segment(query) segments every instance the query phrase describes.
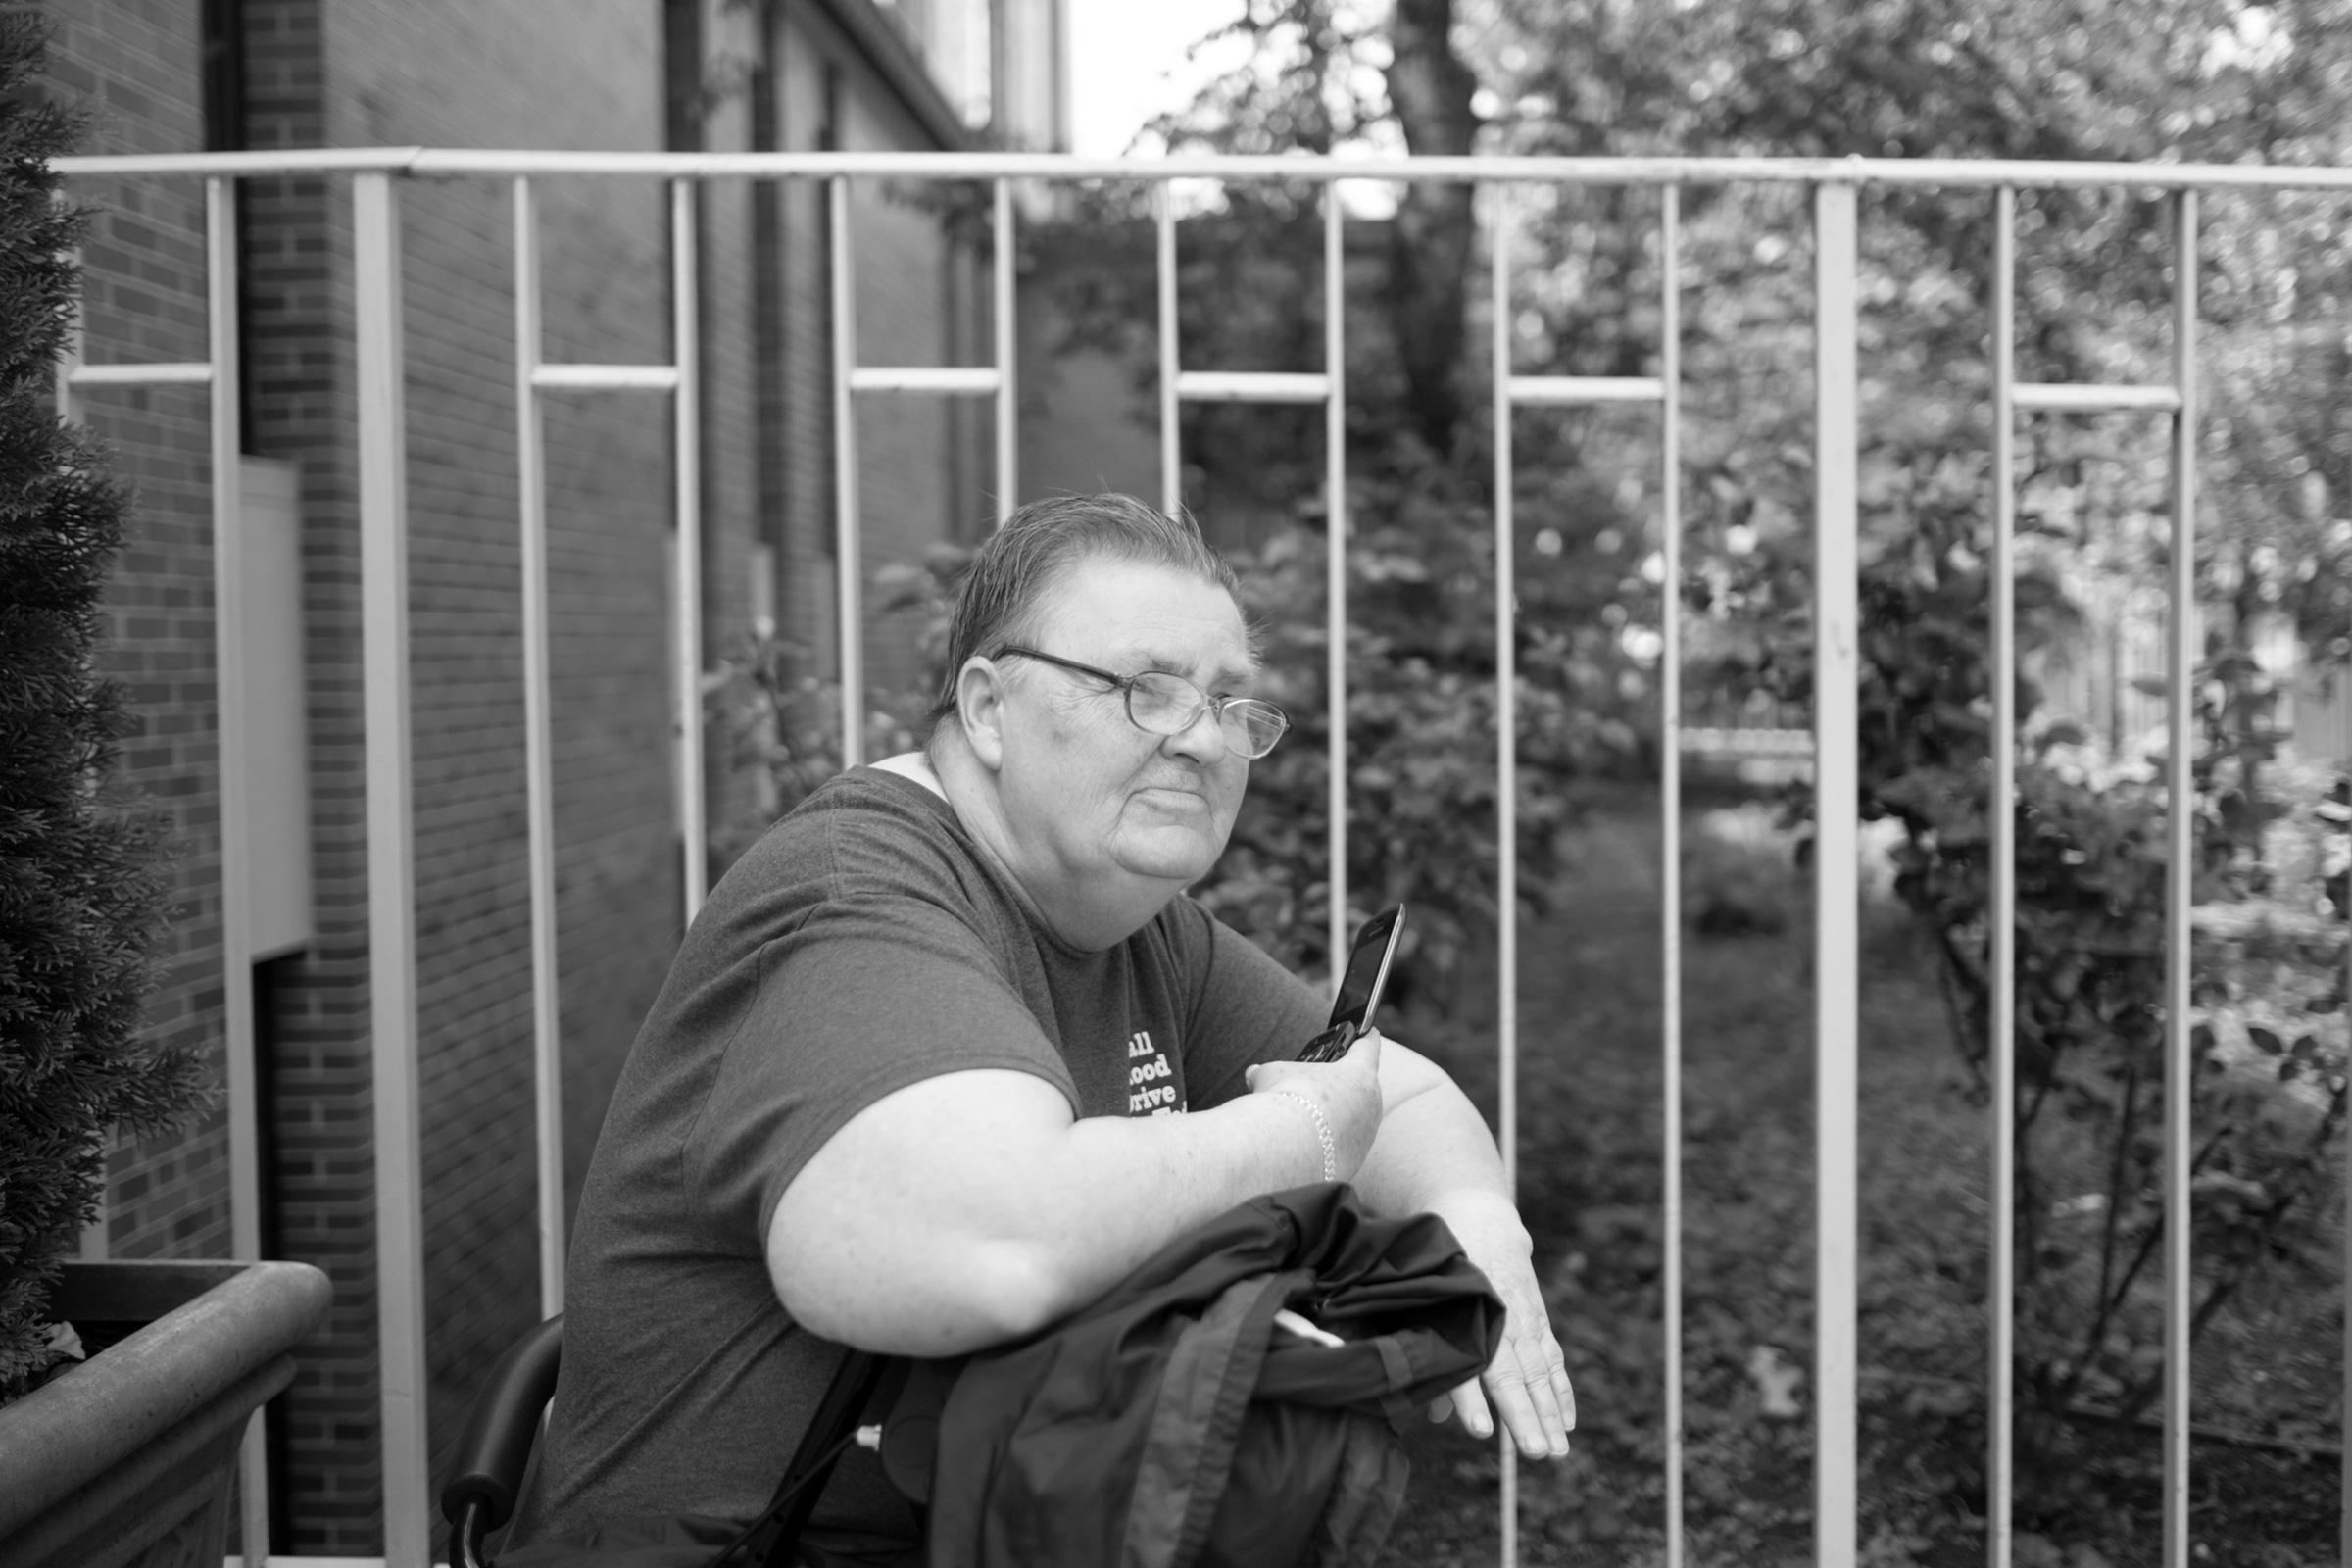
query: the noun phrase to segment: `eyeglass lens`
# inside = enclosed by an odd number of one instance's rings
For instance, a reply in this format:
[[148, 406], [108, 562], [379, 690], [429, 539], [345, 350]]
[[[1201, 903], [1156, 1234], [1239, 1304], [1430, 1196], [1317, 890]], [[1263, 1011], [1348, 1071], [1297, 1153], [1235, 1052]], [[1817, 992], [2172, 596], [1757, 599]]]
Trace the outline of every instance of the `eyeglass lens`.
[[[1196, 721], [1200, 711], [1211, 705], [1198, 687], [1176, 675], [1164, 672], [1144, 672], [1129, 682], [1127, 702], [1131, 719], [1150, 733], [1179, 733]], [[1276, 709], [1253, 700], [1240, 699], [1224, 704], [1218, 712], [1219, 726], [1228, 744], [1241, 754], [1253, 759], [1267, 754], [1288, 726]]]

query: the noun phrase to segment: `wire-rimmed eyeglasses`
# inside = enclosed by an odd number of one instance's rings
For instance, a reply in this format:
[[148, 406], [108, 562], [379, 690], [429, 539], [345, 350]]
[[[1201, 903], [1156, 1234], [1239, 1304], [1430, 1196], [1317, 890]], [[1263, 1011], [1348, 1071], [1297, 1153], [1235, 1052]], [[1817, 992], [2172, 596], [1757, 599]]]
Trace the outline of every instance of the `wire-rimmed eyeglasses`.
[[1138, 728], [1155, 735], [1177, 735], [1191, 728], [1204, 711], [1213, 712], [1226, 745], [1242, 757], [1252, 760], [1265, 757], [1288, 729], [1290, 721], [1277, 706], [1257, 698], [1211, 697], [1191, 681], [1170, 671], [1150, 670], [1129, 677], [1028, 647], [1007, 645], [991, 657], [1018, 656], [1038, 660], [1104, 682], [1123, 693], [1128, 716]]

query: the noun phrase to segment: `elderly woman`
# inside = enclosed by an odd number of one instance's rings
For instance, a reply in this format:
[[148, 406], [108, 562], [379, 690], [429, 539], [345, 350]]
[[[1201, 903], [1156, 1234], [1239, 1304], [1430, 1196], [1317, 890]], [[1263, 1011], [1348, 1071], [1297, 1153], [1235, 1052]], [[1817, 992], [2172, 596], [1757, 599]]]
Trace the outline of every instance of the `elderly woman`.
[[[620, 1518], [686, 1510], [744, 1520], [760, 1514], [846, 1347], [919, 1356], [953, 1355], [1026, 1335], [1087, 1302], [1167, 1243], [1251, 1197], [1319, 1180], [1349, 1180], [1373, 1211], [1442, 1215], [1506, 1303], [1506, 1341], [1491, 1369], [1450, 1397], [1472, 1433], [1491, 1434], [1494, 1411], [1527, 1456], [1565, 1454], [1574, 1404], [1491, 1134], [1452, 1081], [1425, 1058], [1372, 1032], [1328, 1065], [1293, 1060], [1323, 1023], [1324, 999], [1183, 895], [1223, 851], [1253, 760], [1279, 742], [1288, 720], [1251, 692], [1258, 667], [1230, 570], [1190, 524], [1119, 495], [1043, 501], [1018, 512], [980, 551], [958, 593], [946, 683], [927, 749], [842, 775], [779, 824], [724, 877], [687, 937], [618, 1084], [585, 1186], [566, 1286], [565, 1350], [549, 1434], [515, 1540], [578, 1533]], [[860, 1452], [837, 1474], [808, 1538], [880, 1553], [913, 1535], [908, 1512]]]

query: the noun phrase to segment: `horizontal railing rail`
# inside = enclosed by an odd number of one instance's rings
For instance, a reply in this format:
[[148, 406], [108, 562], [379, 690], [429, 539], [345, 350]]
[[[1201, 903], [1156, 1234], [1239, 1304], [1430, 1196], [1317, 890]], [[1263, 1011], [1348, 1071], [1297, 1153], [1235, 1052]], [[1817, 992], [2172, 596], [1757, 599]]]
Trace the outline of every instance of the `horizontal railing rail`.
[[1198, 179], [1328, 182], [1352, 180], [1635, 185], [1739, 183], [1808, 185], [1840, 182], [1905, 188], [2352, 190], [2352, 169], [2319, 166], [2097, 162], [2062, 163], [2018, 160], [1724, 157], [1318, 157], [1280, 155], [1181, 155], [1142, 160], [1035, 153], [800, 152], [750, 153], [605, 152], [450, 149], [418, 147], [74, 156], [55, 161], [63, 174], [267, 176], [368, 172], [425, 177], [537, 174], [669, 179], [899, 176], [953, 180], [1023, 179], [1122, 181], [1152, 184]]
[[[2197, 206], [2199, 192], [2352, 191], [2352, 168], [1822, 158], [1307, 158], [1190, 155], [1142, 161], [1019, 153], [584, 153], [398, 147], [60, 159], [72, 177], [200, 176], [206, 181], [211, 357], [200, 363], [88, 364], [78, 337], [58, 377], [62, 409], [107, 387], [201, 385], [212, 397], [220, 666], [236, 668], [234, 180], [316, 175], [352, 178], [386, 1562], [416, 1568], [426, 1559], [414, 883], [409, 757], [400, 180], [505, 178], [513, 182], [527, 782], [543, 1306], [561, 1306], [563, 1170], [547, 682], [546, 471], [538, 421], [546, 392], [658, 392], [670, 398], [676, 459], [677, 585], [669, 613], [680, 710], [674, 780], [689, 919], [702, 899], [697, 186], [711, 180], [824, 180], [831, 218], [831, 367], [844, 763], [863, 760], [863, 608], [857, 395], [986, 396], [995, 399], [999, 521], [1017, 494], [1013, 185], [1022, 181], [1124, 181], [1156, 187], [1160, 450], [1164, 505], [1180, 503], [1181, 406], [1187, 402], [1320, 404], [1326, 412], [1330, 942], [1345, 945], [1348, 894], [1347, 504], [1343, 206], [1324, 192], [1325, 368], [1283, 374], [1183, 367], [1176, 271], [1179, 181], [1467, 181], [1488, 187], [1494, 439], [1498, 908], [1516, 907], [1512, 420], [1517, 410], [1653, 405], [1659, 410], [1663, 668], [1679, 669], [1682, 656], [1679, 188], [1731, 182], [1808, 188], [1813, 197], [1816, 418], [1814, 725], [1801, 742], [1774, 740], [1774, 753], [1808, 759], [1822, 800], [1854, 800], [1857, 788], [1859, 193], [1865, 188], [1982, 190], [1993, 194], [1992, 799], [2015, 798], [2015, 426], [2022, 416], [2154, 412], [2172, 416], [2168, 717], [2173, 736], [2189, 734], [2196, 450]], [[1827, 1568], [1857, 1561], [1858, 841], [1849, 812], [1817, 813], [1816, 1557]], [[2097, 187], [2168, 196], [2174, 206], [2174, 361], [2169, 385], [2036, 384], [2019, 381], [2015, 362], [2015, 193]], [[1656, 376], [1604, 377], [1519, 374], [1511, 364], [1510, 205], [1525, 187], [1607, 184], [1661, 190]], [[851, 186], [858, 179], [993, 181], [995, 364], [986, 366], [864, 366], [857, 360]], [[532, 182], [562, 176], [670, 181], [672, 364], [549, 364], [540, 358], [538, 231]], [[2167, 1568], [2188, 1562], [2188, 881], [2187, 812], [2174, 809], [2168, 829], [2165, 1482], [2162, 1487]], [[2011, 1555], [2015, 825], [2006, 810], [1993, 811], [1988, 1561], [2007, 1568]], [[1680, 744], [1662, 746], [1661, 1043], [1667, 1563], [1684, 1554]], [[232, 1207], [238, 1255], [253, 1255], [259, 1202], [250, 995], [228, 985]], [[1498, 1129], [1506, 1168], [1516, 1177], [1518, 936], [1510, 918], [1497, 933]], [[240, 699], [222, 688], [223, 921], [233, 934], [243, 898], [235, 766]], [[1516, 1558], [1516, 1472], [1507, 1440], [1500, 1446], [1503, 1561]], [[2188, 747], [2174, 744], [2167, 760], [2170, 801], [2189, 800]], [[1679, 682], [1662, 681], [1662, 733], [1684, 737]], [[248, 1491], [248, 1531], [266, 1516], [259, 1491]], [[1734, 731], [1690, 730], [1699, 751]]]

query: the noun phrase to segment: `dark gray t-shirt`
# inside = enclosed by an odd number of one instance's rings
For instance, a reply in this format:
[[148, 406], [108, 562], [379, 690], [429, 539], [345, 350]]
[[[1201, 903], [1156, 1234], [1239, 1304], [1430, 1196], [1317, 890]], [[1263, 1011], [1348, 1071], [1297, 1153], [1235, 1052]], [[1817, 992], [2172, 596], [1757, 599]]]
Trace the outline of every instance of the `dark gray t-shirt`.
[[[842, 1352], [794, 1325], [775, 1298], [762, 1243], [781, 1193], [815, 1151], [860, 1109], [898, 1089], [944, 1073], [996, 1067], [1031, 1072], [1059, 1087], [1079, 1116], [1166, 1114], [1212, 1107], [1241, 1094], [1248, 1064], [1292, 1057], [1322, 1023], [1321, 998], [1186, 897], [1120, 945], [1092, 954], [1068, 948], [1031, 922], [1004, 875], [981, 857], [946, 803], [913, 781], [869, 768], [833, 780], [760, 841], [721, 880], [688, 934], [618, 1080], [586, 1180], [567, 1267], [564, 1351], [552, 1420], [512, 1539], [516, 1544], [636, 1516], [690, 1512], [747, 1519], [762, 1510]], [[830, 1486], [810, 1535], [840, 1548], [884, 1550], [912, 1540], [912, 1520], [868, 1452], [853, 1449]]]

